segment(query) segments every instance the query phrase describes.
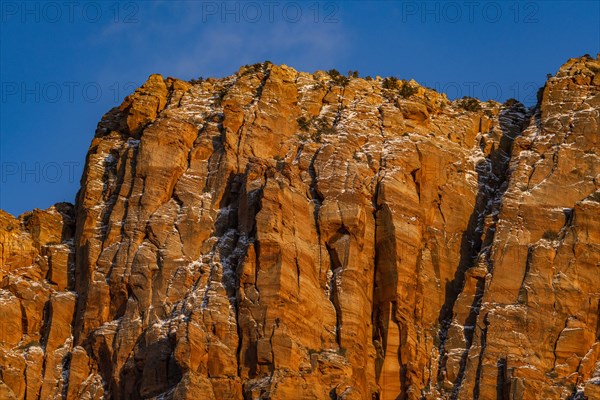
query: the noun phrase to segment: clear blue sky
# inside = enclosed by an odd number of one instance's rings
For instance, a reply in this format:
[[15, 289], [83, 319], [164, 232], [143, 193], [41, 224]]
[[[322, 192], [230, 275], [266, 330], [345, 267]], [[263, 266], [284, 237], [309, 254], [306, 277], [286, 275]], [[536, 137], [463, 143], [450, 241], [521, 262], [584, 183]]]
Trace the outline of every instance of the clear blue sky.
[[598, 2], [425, 2], [420, 1], [340, 2], [297, 2], [281, 0], [270, 2], [172, 1], [166, 2], [136, 1], [128, 2], [79, 0], [76, 4], [60, 1], [42, 2], [0, 1], [0, 65], [1, 69], [0, 164], [0, 208], [16, 215], [33, 208], [46, 208], [58, 201], [74, 201], [87, 150], [100, 117], [154, 73], [186, 79], [211, 76], [221, 77], [233, 73], [241, 65], [267, 60], [311, 72], [319, 69], [358, 70], [362, 76], [395, 76], [414, 79], [422, 84], [447, 92], [450, 98], [466, 95], [502, 101], [513, 96], [531, 106], [538, 87], [543, 84], [547, 73], [554, 73], [565, 60], [588, 53], [594, 56], [600, 51], [600, 8]]

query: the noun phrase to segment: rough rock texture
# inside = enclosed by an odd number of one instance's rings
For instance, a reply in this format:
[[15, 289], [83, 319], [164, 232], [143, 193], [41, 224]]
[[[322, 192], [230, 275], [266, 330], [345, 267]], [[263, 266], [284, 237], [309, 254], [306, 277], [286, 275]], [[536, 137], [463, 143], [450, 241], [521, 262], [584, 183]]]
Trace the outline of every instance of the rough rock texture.
[[36, 210], [16, 218], [0, 210], [0, 248], [1, 252], [0, 289], [0, 398], [5, 399], [59, 398], [65, 386], [64, 364], [72, 348], [72, 325], [77, 295], [68, 289], [73, 287], [74, 264], [73, 237], [75, 228], [73, 206], [65, 203], [61, 203], [45, 211]]
[[231, 77], [190, 83], [153, 74], [142, 87], [102, 118], [91, 145], [75, 207], [64, 204], [15, 217], [0, 212], [1, 277], [0, 294], [0, 399], [25, 399], [560, 399], [600, 399], [600, 60], [587, 57], [569, 60], [544, 87], [537, 107], [528, 110], [519, 103], [448, 101], [445, 96], [411, 83], [352, 78], [347, 81], [323, 72], [308, 74], [268, 63], [245, 67]]

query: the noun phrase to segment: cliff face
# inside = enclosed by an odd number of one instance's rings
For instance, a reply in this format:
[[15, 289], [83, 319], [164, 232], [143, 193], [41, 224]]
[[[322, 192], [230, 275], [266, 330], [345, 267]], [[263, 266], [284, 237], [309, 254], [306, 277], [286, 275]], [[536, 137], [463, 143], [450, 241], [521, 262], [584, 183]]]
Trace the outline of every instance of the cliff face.
[[347, 82], [322, 72], [309, 74], [270, 64], [247, 67], [224, 79], [190, 83], [155, 75], [99, 122], [88, 156], [75, 207], [65, 204], [15, 217], [0, 212], [1, 275], [0, 294], [0, 398], [135, 399], [529, 399], [600, 398], [600, 59], [571, 59], [546, 84], [537, 107], [528, 111], [522, 105], [457, 101], [411, 83], [352, 78]]

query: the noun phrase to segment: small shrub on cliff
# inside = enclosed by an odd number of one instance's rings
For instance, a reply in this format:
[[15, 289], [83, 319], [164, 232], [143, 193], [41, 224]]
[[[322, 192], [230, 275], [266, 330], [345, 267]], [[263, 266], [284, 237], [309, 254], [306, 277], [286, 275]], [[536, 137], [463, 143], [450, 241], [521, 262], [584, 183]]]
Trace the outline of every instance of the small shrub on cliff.
[[258, 73], [263, 71], [263, 68], [266, 68], [267, 63], [254, 63], [256, 64], [249, 65], [245, 65], [244, 67], [244, 71], [242, 74], [242, 76]]
[[510, 108], [514, 106], [519, 103], [519, 101], [513, 98], [510, 98], [504, 102], [503, 105], [504, 108]]
[[309, 130], [310, 126], [310, 121], [305, 117], [300, 117], [296, 120], [299, 126], [300, 130], [305, 131], [305, 132]]
[[482, 108], [478, 100], [474, 98], [464, 96], [458, 103], [458, 106], [464, 110], [473, 112], [480, 111]]
[[347, 77], [342, 77], [335, 83], [341, 86], [345, 86], [349, 83], [350, 79]]
[[337, 133], [335, 127], [329, 124], [325, 118], [320, 118], [315, 120], [316, 127], [316, 131], [313, 133], [312, 138], [315, 142], [321, 142], [322, 138], [322, 135], [333, 135]]
[[596, 191], [589, 196], [587, 197], [592, 201], [594, 201], [600, 203], [600, 191]]
[[217, 94], [215, 100], [216, 105], [219, 106], [220, 106], [224, 98], [227, 93], [227, 89], [223, 88]]
[[191, 79], [189, 82], [194, 85], [197, 84], [201, 84], [204, 80], [205, 79], [201, 76], [195, 79]]
[[329, 124], [325, 118], [321, 118], [316, 120], [317, 128], [317, 130], [321, 132], [323, 134], [336, 134], [336, 128]]
[[358, 78], [359, 76], [359, 72], [356, 70], [349, 70], [347, 76], [350, 78]]
[[326, 72], [330, 75], [330, 77], [334, 84], [341, 86], [345, 86], [349, 83], [349, 78], [342, 75], [336, 69], [332, 69]]
[[552, 379], [556, 379], [558, 377], [558, 373], [557, 372], [553, 370], [554, 371], [551, 371], [547, 373], [545, 374]]
[[333, 78], [335, 78], [342, 75], [340, 73], [337, 69], [331, 69], [327, 71], [327, 75], [328, 74]]
[[382, 88], [385, 89], [395, 90], [399, 89], [399, 87], [398, 78], [391, 76], [392, 77], [387, 77], [383, 79], [382, 84]]
[[402, 85], [399, 91], [399, 95], [404, 98], [408, 98], [415, 94], [418, 90], [417, 88], [412, 86], [407, 82], [405, 80]]
[[558, 239], [559, 238], [559, 234], [556, 232], [549, 230], [548, 230], [543, 233], [542, 238], [548, 240], [553, 241]]

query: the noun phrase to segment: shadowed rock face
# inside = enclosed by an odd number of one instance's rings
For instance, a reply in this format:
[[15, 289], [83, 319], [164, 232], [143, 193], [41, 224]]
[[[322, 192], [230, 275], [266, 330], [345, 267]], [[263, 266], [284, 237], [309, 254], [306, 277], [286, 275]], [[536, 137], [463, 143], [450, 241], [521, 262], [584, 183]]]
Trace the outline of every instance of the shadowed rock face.
[[64, 203], [15, 218], [0, 211], [1, 278], [0, 291], [0, 398], [39, 399], [529, 399], [600, 398], [600, 59], [570, 59], [545, 86], [534, 110], [515, 104], [449, 102], [445, 96], [408, 82], [417, 92], [404, 99], [398, 89], [382, 89], [382, 81], [353, 78], [343, 87], [324, 72], [309, 74], [266, 63], [243, 68], [234, 76], [191, 83], [153, 75], [142, 87], [102, 118], [90, 147], [75, 207]]

